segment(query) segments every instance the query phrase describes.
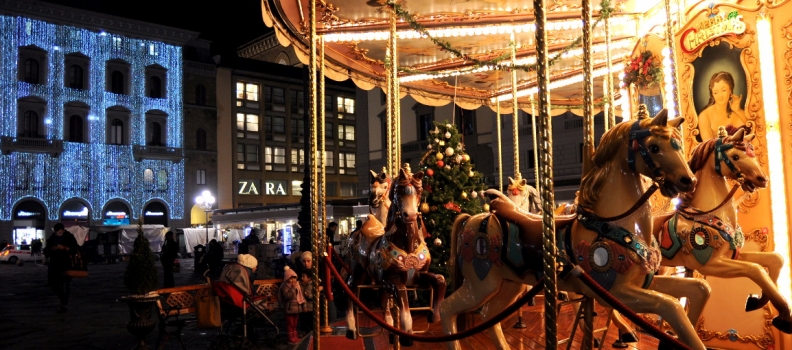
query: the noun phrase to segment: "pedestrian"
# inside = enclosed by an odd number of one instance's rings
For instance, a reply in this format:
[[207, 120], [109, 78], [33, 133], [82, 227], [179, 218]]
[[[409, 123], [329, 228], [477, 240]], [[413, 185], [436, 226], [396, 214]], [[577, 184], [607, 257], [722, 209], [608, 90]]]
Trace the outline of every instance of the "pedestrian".
[[279, 301], [286, 314], [286, 321], [288, 342], [291, 346], [299, 343], [300, 339], [297, 332], [297, 326], [300, 313], [305, 306], [306, 301], [299, 282], [298, 281], [296, 272], [287, 266], [284, 269], [284, 281], [281, 285], [279, 292]]
[[209, 244], [205, 257], [208, 265], [209, 270], [214, 274], [220, 272], [221, 264], [224, 254], [223, 248], [220, 244], [216, 239], [212, 239]]
[[162, 246], [160, 260], [163, 267], [164, 275], [164, 287], [167, 288], [175, 286], [173, 269], [176, 258], [177, 260], [178, 245], [173, 236], [172, 230], [165, 233], [165, 241]]
[[220, 280], [227, 282], [236, 286], [241, 291], [249, 295], [253, 293], [253, 284], [254, 278], [258, 265], [258, 261], [254, 256], [247, 254], [239, 254], [237, 257], [237, 263], [228, 264], [223, 269]]
[[53, 234], [47, 239], [47, 243], [44, 249], [45, 257], [49, 258], [48, 271], [48, 284], [60, 301], [60, 306], [57, 310], [57, 313], [63, 313], [67, 312], [70, 293], [70, 286], [71, 278], [64, 273], [71, 268], [71, 263], [70, 256], [79, 252], [79, 246], [75, 238], [70, 232], [66, 231], [62, 223], [56, 223], [53, 228]]
[[[304, 251], [300, 256], [300, 264], [297, 265], [302, 267], [299, 276], [300, 285], [306, 302], [305, 306], [299, 316], [299, 331], [302, 333], [308, 333], [314, 329], [313, 320], [313, 306], [315, 295], [313, 286], [312, 259], [312, 253], [309, 251]], [[320, 292], [324, 289], [320, 284], [319, 290]]]
[[337, 234], [338, 224], [339, 223], [334, 222], [330, 222], [326, 231], [326, 236], [327, 242], [331, 243], [334, 245], [340, 245], [340, 235]]

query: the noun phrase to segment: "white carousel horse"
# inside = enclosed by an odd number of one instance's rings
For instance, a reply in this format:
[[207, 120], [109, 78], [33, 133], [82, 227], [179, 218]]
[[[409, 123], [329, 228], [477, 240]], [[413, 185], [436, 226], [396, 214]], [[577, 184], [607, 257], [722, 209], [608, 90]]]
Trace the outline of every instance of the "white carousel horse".
[[[399, 308], [401, 329], [408, 333], [412, 333], [412, 318], [409, 308], [409, 302], [406, 288], [412, 286], [432, 287], [435, 303], [433, 312], [428, 321], [433, 322], [439, 320], [439, 306], [445, 295], [446, 286], [444, 277], [429, 272], [431, 257], [424, 238], [429, 237], [418, 209], [421, 200], [423, 172], [412, 174], [408, 167], [400, 169], [399, 176], [390, 187], [389, 194], [392, 204], [387, 216], [387, 223], [385, 228], [369, 214], [370, 220], [364, 223], [359, 241], [353, 248], [357, 260], [352, 262], [352, 272], [348, 282], [350, 289], [354, 290], [368, 277], [393, 295], [395, 303]], [[354, 340], [357, 336], [357, 326], [355, 322], [353, 303], [349, 300], [347, 312], [347, 320], [348, 326], [347, 337]], [[394, 323], [387, 310], [387, 304], [383, 303], [388, 324]], [[412, 340], [400, 338], [400, 344], [407, 346], [412, 345]]]
[[526, 179], [522, 178], [518, 175], [516, 180], [510, 177], [509, 178], [510, 183], [507, 188], [506, 195], [511, 200], [521, 209], [527, 212], [534, 213], [541, 213], [541, 197], [537, 189], [527, 183]]
[[[754, 138], [754, 134], [746, 135], [744, 127], [738, 129], [729, 137], [724, 127], [718, 137], [705, 141], [694, 148], [688, 164], [699, 180], [697, 187], [693, 192], [680, 195], [682, 202], [679, 210], [655, 219], [655, 235], [658, 239], [663, 257], [662, 264], [666, 266], [683, 266], [707, 276], [726, 278], [746, 277], [762, 288], [762, 297], [750, 296], [746, 304], [746, 311], [756, 310], [771, 302], [780, 314], [771, 323], [782, 332], [792, 333], [792, 317], [789, 303], [778, 290], [777, 282], [784, 260], [780, 254], [773, 252], [746, 252], [740, 250], [745, 239], [737, 220], [737, 212], [733, 197], [739, 186], [746, 192], [753, 192], [759, 188], [765, 188], [768, 182], [767, 177], [755, 157], [750, 143]], [[731, 191], [727, 180], [737, 181]]]
[[[564, 265], [578, 264], [598, 283], [634, 312], [658, 314], [671, 326], [682, 342], [697, 350], [706, 349], [693, 328], [709, 295], [709, 285], [701, 279], [683, 279], [653, 275], [660, 263], [660, 254], [653, 237], [651, 210], [641, 176], [648, 176], [658, 181], [661, 193], [667, 197], [693, 190], [696, 182], [681, 153], [681, 141], [677, 127], [683, 118], [668, 121], [666, 113], [661, 112], [656, 118], [621, 123], [604, 134], [593, 158], [594, 168], [583, 177], [578, 202], [577, 217], [557, 217], [556, 228], [568, 231], [559, 241], [558, 252]], [[481, 308], [482, 321], [495, 316], [516, 300], [525, 289], [524, 284], [534, 285], [538, 281], [537, 273], [542, 271], [542, 217], [515, 211], [512, 203], [497, 198], [489, 205], [494, 212], [474, 215], [461, 214], [456, 218], [452, 231], [452, 249], [459, 272], [465, 277], [461, 286], [441, 304], [441, 313], [445, 334], [456, 334], [456, 315]], [[558, 289], [588, 295], [604, 305], [609, 305], [577, 278], [570, 276], [558, 280]], [[497, 349], [509, 349], [499, 324], [489, 329]], [[687, 315], [678, 298], [685, 295], [691, 303]], [[448, 342], [448, 349], [460, 349], [459, 342]], [[498, 191], [488, 190], [488, 195]]]

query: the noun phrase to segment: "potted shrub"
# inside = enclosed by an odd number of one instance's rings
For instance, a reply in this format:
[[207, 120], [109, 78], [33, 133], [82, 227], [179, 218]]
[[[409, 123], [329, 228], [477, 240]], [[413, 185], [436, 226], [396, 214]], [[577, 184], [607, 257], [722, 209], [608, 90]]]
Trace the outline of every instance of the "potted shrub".
[[127, 330], [139, 339], [135, 349], [149, 349], [145, 342], [145, 337], [155, 328], [155, 322], [152, 318], [152, 310], [158, 296], [155, 292], [158, 286], [158, 272], [155, 262], [155, 257], [149, 245], [149, 240], [145, 237], [142, 227], [142, 218], [138, 225], [138, 235], [134, 242], [133, 248], [124, 276], [124, 284], [131, 294], [121, 298], [129, 305], [130, 315], [130, 321], [127, 325]]

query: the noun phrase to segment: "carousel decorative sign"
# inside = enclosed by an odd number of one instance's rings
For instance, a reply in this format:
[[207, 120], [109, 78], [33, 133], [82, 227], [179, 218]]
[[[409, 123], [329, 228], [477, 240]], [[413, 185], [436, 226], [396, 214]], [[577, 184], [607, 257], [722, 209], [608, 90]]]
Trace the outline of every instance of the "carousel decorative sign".
[[746, 25], [741, 15], [736, 11], [732, 11], [725, 15], [715, 15], [699, 23], [697, 27], [686, 30], [681, 36], [680, 42], [682, 50], [686, 53], [690, 53], [694, 52], [703, 45], [709, 41], [715, 38], [732, 34], [736, 35], [743, 34], [746, 30]]

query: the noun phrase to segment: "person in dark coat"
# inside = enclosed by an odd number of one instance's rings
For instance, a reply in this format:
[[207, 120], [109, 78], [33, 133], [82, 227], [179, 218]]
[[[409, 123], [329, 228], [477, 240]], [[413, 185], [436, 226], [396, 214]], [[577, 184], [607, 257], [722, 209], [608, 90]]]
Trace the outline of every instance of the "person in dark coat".
[[209, 243], [205, 258], [208, 264], [208, 267], [212, 273], [217, 273], [221, 271], [222, 261], [224, 257], [224, 253], [222, 245], [213, 238]]
[[45, 257], [49, 258], [48, 271], [48, 284], [52, 290], [58, 297], [60, 301], [60, 306], [57, 310], [57, 313], [63, 313], [67, 312], [70, 293], [70, 286], [71, 278], [64, 273], [71, 268], [70, 256], [79, 252], [79, 246], [73, 234], [65, 230], [63, 223], [56, 223], [53, 228], [54, 232], [47, 240], [46, 246], [44, 250]]
[[174, 239], [172, 230], [165, 233], [165, 242], [163, 243], [160, 260], [163, 267], [164, 283], [165, 288], [173, 287], [175, 286], [173, 270], [175, 261], [177, 258], [178, 248], [178, 244]]

